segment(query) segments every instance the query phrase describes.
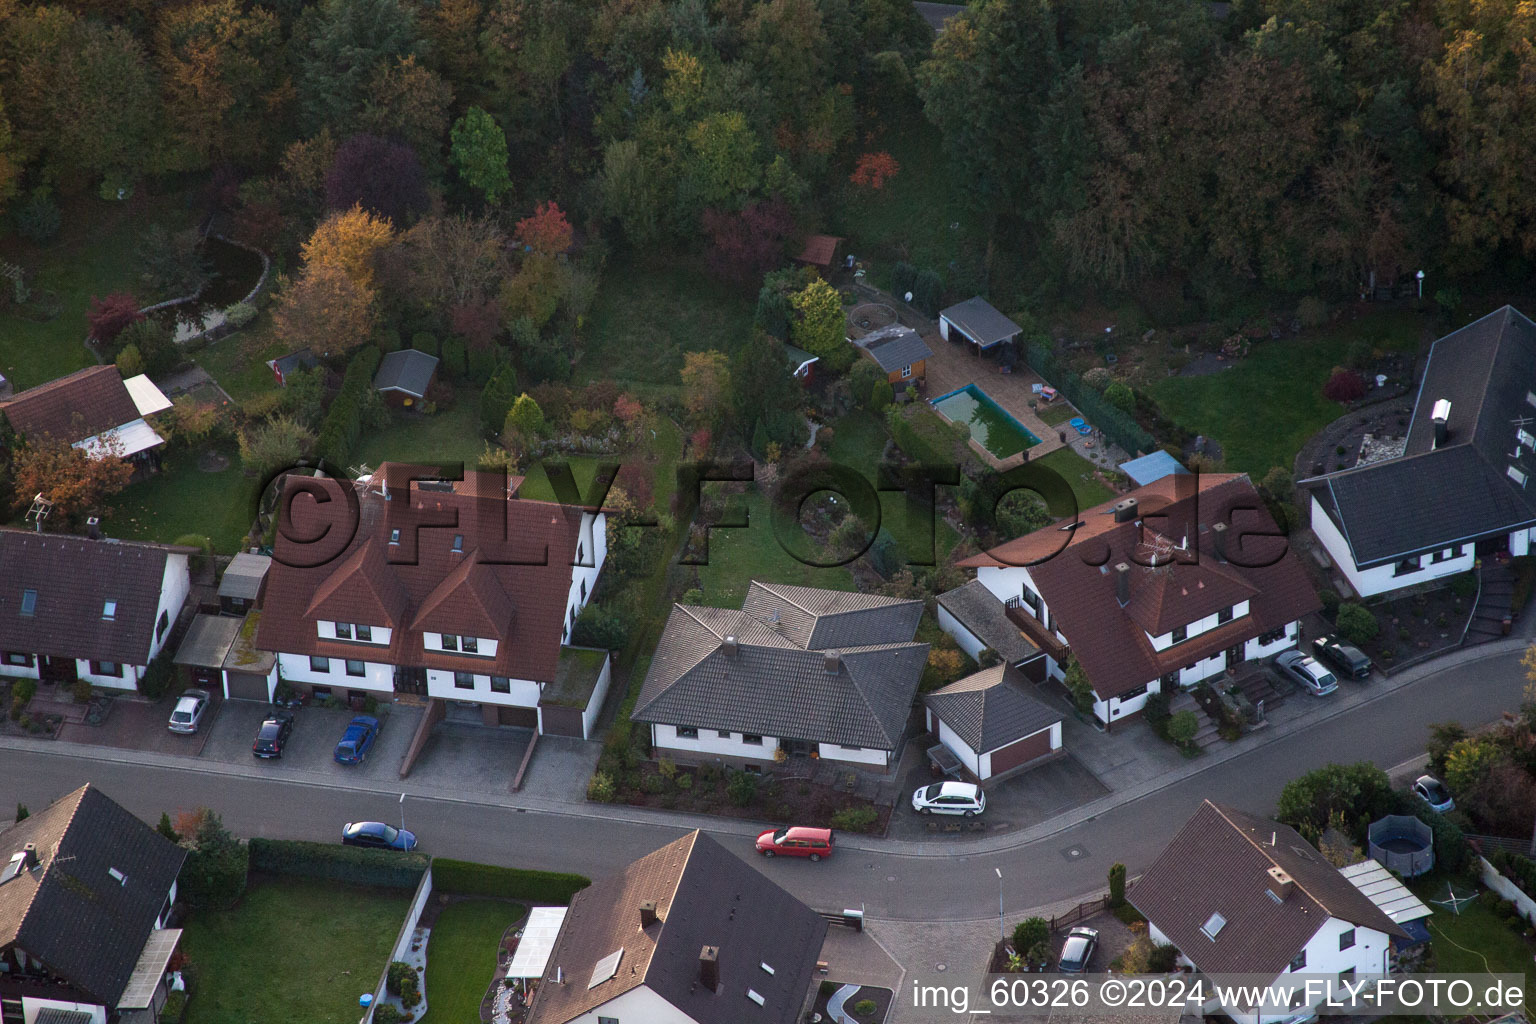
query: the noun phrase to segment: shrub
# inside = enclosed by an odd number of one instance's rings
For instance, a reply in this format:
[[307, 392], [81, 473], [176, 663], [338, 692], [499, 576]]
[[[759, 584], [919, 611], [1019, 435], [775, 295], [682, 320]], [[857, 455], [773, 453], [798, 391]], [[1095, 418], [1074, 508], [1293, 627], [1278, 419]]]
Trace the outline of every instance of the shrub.
[[178, 890], [192, 908], [226, 909], [236, 904], [245, 891], [249, 872], [250, 850], [246, 843], [235, 838], [223, 825], [218, 815], [206, 809], [201, 809], [190, 816], [193, 828], [183, 828], [182, 844], [189, 852], [178, 879]]
[[373, 1024], [399, 1024], [411, 1020], [411, 1016], [403, 1013], [392, 1004], [386, 1003], [381, 1003], [374, 1008], [372, 1018]]
[[90, 702], [93, 696], [92, 687], [88, 681], [82, 679], [78, 679], [70, 685], [70, 689], [73, 699], [78, 703], [86, 704]]
[[600, 648], [616, 651], [623, 649], [627, 643], [629, 630], [627, 624], [621, 615], [600, 605], [590, 604], [581, 611], [572, 632], [571, 643], [575, 646]]
[[594, 802], [609, 803], [613, 802], [617, 796], [616, 787], [612, 776], [602, 771], [596, 771], [590, 778], [587, 789], [587, 799]]
[[441, 350], [441, 360], [444, 368], [452, 379], [461, 379], [466, 375], [468, 368], [468, 352], [464, 341], [456, 337], [451, 337], [442, 341]]
[[1323, 608], [1323, 614], [1331, 620], [1336, 618], [1342, 600], [1338, 593], [1330, 588], [1318, 592]]
[[37, 244], [43, 244], [52, 240], [60, 230], [62, 222], [61, 211], [45, 189], [37, 189], [15, 209], [14, 216], [17, 231], [25, 238]]
[[1042, 943], [1049, 941], [1050, 932], [1048, 923], [1041, 917], [1030, 917], [1019, 922], [1012, 931], [1012, 944], [1015, 950], [1023, 953]]
[[256, 318], [258, 311], [255, 306], [245, 302], [237, 302], [227, 308], [224, 312], [226, 322], [232, 329], [239, 329], [247, 326]]
[[873, 1014], [878, 1008], [878, 1004], [872, 999], [864, 999], [855, 1003], [852, 1008], [853, 1012], [857, 1015], [862, 1016], [868, 1016]]
[[1149, 694], [1144, 705], [1143, 714], [1148, 724], [1161, 739], [1169, 739], [1168, 726], [1170, 715], [1171, 695], [1163, 692]]
[[1104, 398], [1115, 407], [1128, 414], [1133, 414], [1136, 406], [1134, 393], [1130, 387], [1121, 381], [1113, 381], [1104, 389]]
[[417, 885], [430, 859], [419, 853], [402, 854], [394, 851], [376, 850], [314, 842], [254, 838], [249, 842], [251, 870], [351, 884], [400, 889], [412, 889]]
[[871, 388], [869, 403], [870, 409], [876, 412], [882, 412], [894, 402], [894, 390], [892, 384], [886, 380], [880, 380]]
[[929, 317], [935, 317], [940, 309], [943, 291], [943, 282], [938, 273], [930, 269], [924, 269], [916, 275], [911, 289], [913, 293], [912, 305]]
[[515, 368], [504, 362], [489, 378], [481, 394], [479, 408], [482, 433], [489, 436], [498, 434], [502, 429], [508, 414], [520, 393]]
[[[1084, 372], [1081, 379], [1084, 383], [1098, 391], [1103, 392], [1113, 381], [1113, 376], [1107, 367], [1097, 366], [1091, 368]], [[1183, 457], [1181, 453], [1176, 456], [1176, 458]]]
[[130, 293], [121, 292], [110, 294], [104, 298], [91, 297], [91, 304], [87, 317], [90, 336], [100, 344], [110, 344], [125, 327], [143, 318], [143, 314], [139, 312], [137, 300]]
[[1043, 339], [1029, 344], [1027, 359], [1029, 366], [1051, 383], [1092, 423], [1118, 445], [1132, 453], [1155, 450], [1156, 445], [1152, 437], [1128, 414], [1111, 403], [1058, 360], [1051, 344]]
[[758, 776], [743, 771], [732, 773], [726, 785], [726, 795], [734, 805], [740, 807], [745, 807], [752, 803], [757, 794], [758, 786]]
[[418, 351], [437, 357], [439, 353], [439, 341], [436, 336], [428, 332], [417, 332], [411, 336], [411, 348]]
[[1181, 747], [1187, 747], [1192, 743], [1199, 730], [1199, 719], [1194, 711], [1186, 709], [1171, 715], [1167, 725], [1169, 738]]
[[1449, 588], [1455, 596], [1462, 598], [1470, 597], [1479, 588], [1475, 572], [1469, 570], [1452, 577], [1448, 584]]
[[899, 261], [893, 266], [892, 275], [892, 291], [896, 296], [901, 297], [907, 292], [913, 290], [917, 275], [916, 268], [906, 261]]
[[151, 700], [159, 700], [170, 688], [175, 678], [176, 672], [172, 660], [172, 652], [166, 648], [150, 662], [143, 677], [139, 681], [138, 687], [141, 694]]
[[434, 890], [449, 894], [522, 900], [536, 903], [567, 904], [575, 893], [591, 885], [591, 880], [578, 874], [509, 868], [441, 858], [432, 860]]
[[1362, 605], [1352, 602], [1340, 604], [1336, 617], [1336, 626], [1339, 633], [1345, 640], [1356, 646], [1363, 646], [1376, 637], [1379, 632], [1379, 624], [1374, 615]]
[[379, 400], [371, 384], [381, 356], [377, 348], [367, 346], [358, 351], [349, 361], [340, 390], [330, 405], [322, 422], [315, 452], [333, 468], [345, 467], [352, 451], [362, 433], [365, 417], [369, 415]]
[[1111, 908], [1116, 908], [1125, 903], [1126, 880], [1126, 866], [1121, 863], [1115, 863], [1108, 872], [1109, 904]]
[[399, 331], [392, 328], [383, 328], [376, 331], [373, 336], [373, 342], [382, 354], [386, 354], [400, 350], [402, 346], [402, 341]]
[[840, 831], [857, 832], [869, 831], [878, 821], [878, 813], [873, 806], [863, 805], [855, 807], [845, 808], [834, 813], [830, 820], [831, 827]]
[[1313, 296], [1304, 297], [1298, 304], [1296, 315], [1303, 325], [1309, 329], [1321, 327], [1328, 321], [1328, 308], [1326, 303], [1320, 298]]
[[1324, 386], [1323, 393], [1328, 400], [1341, 403], [1349, 403], [1363, 398], [1367, 390], [1366, 382], [1362, 376], [1354, 371], [1346, 369], [1339, 369], [1334, 372]]
[[418, 970], [413, 966], [405, 961], [393, 961], [388, 965], [386, 977], [386, 991], [393, 995], [400, 995], [407, 976], [412, 984], [417, 983], [419, 979]]
[[35, 694], [37, 687], [36, 681], [29, 679], [21, 679], [12, 685], [10, 716], [13, 721], [20, 721], [27, 705]]
[[137, 346], [130, 344], [119, 350], [114, 362], [120, 374], [125, 378], [136, 376], [144, 372], [144, 363]]
[[[163, 1024], [179, 1024], [185, 1013], [188, 994], [184, 991], [169, 991], [159, 1014], [159, 1021]], [[374, 1020], [378, 1020], [377, 1015]]]

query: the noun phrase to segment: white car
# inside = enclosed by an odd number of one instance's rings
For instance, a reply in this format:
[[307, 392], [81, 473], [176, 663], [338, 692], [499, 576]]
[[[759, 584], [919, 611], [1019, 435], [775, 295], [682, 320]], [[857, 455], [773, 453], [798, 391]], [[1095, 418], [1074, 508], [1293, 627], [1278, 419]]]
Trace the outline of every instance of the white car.
[[187, 689], [178, 699], [169, 721], [169, 728], [172, 732], [186, 734], [195, 733], [210, 703], [210, 694], [204, 689]]
[[912, 803], [914, 810], [923, 814], [956, 814], [970, 817], [984, 812], [986, 807], [986, 796], [977, 784], [947, 781], [922, 787], [913, 794]]
[[1284, 675], [1296, 682], [1314, 696], [1326, 696], [1335, 692], [1339, 688], [1335, 675], [1314, 659], [1296, 650], [1281, 653], [1275, 660], [1276, 665]]

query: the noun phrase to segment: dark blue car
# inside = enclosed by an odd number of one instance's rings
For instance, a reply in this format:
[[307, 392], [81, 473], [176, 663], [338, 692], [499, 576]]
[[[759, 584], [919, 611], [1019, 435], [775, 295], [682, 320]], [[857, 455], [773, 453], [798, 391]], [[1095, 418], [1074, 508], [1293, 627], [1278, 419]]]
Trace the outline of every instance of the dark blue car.
[[389, 849], [408, 852], [416, 848], [417, 840], [414, 833], [380, 822], [354, 822], [345, 824], [341, 841], [346, 845], [380, 849]]
[[355, 716], [349, 724], [345, 733], [335, 748], [334, 757], [337, 762], [343, 764], [361, 764], [376, 740], [379, 729], [379, 719], [369, 716]]

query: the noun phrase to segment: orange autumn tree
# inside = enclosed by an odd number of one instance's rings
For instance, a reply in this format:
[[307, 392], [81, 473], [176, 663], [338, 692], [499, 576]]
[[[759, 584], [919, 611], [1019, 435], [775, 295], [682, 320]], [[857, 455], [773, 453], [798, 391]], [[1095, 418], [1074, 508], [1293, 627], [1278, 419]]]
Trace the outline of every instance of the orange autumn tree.
[[863, 153], [859, 158], [850, 179], [853, 184], [873, 190], [879, 190], [899, 172], [899, 165], [895, 158], [886, 151]]
[[101, 458], [92, 458], [83, 450], [46, 436], [28, 441], [14, 451], [14, 465], [16, 504], [19, 512], [28, 508], [39, 493], [54, 504], [49, 525], [72, 525], [88, 513], [100, 507], [105, 500], [126, 486], [133, 474], [133, 465], [121, 459], [122, 445], [114, 434], [100, 441]]

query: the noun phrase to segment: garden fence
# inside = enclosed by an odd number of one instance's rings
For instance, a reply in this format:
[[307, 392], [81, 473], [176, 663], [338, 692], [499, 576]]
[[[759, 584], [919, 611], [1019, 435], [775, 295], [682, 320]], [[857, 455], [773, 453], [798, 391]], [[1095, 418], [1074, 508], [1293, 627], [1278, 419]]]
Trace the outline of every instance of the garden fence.
[[1100, 392], [1084, 382], [1078, 375], [1062, 365], [1048, 342], [1035, 340], [1028, 347], [1027, 360], [1030, 367], [1068, 399], [1089, 422], [1133, 457], [1145, 454], [1155, 449], [1156, 445], [1151, 435], [1137, 423], [1133, 417], [1107, 401]]
[[430, 863], [418, 884], [410, 908], [376, 985], [371, 1003], [360, 1019], [359, 1024], [372, 1024], [374, 1011], [388, 995], [386, 989], [390, 962], [404, 959], [412, 941], [417, 924], [433, 889], [433, 876]]

